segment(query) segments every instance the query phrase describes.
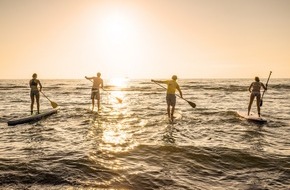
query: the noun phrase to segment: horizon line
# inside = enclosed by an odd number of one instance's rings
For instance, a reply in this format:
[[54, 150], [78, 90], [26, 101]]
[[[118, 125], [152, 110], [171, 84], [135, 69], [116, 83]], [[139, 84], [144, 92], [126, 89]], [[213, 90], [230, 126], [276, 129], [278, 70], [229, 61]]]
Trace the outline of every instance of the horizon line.
[[[200, 78], [196, 77], [194, 78], [190, 78], [184, 77], [186, 78], [178, 78], [178, 80], [182, 80], [195, 79], [199, 80], [208, 79], [250, 79], [255, 77], [248, 78], [250, 77], [239, 77], [235, 78], [231, 77], [218, 77], [206, 78], [204, 77]], [[102, 78], [105, 80], [116, 79], [116, 78], [132, 80], [150, 80], [154, 78], [138, 78], [120, 77], [113, 77], [111, 78]], [[84, 78], [37, 78], [40, 80], [80, 80], [84, 79], [87, 80]], [[0, 78], [0, 80], [28, 80], [32, 78], [30, 78]], [[272, 77], [272, 79], [290, 79], [290, 77]], [[153, 79], [169, 79], [170, 77], [165, 78], [161, 77], [158, 77]], [[264, 77], [258, 77], [260, 78], [264, 78]]]

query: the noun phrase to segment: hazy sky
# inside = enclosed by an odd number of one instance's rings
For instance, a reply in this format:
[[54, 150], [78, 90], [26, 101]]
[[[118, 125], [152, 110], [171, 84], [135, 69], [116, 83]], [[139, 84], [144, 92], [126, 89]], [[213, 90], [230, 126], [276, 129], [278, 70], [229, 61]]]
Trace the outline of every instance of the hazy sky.
[[167, 78], [174, 74], [182, 78], [250, 78], [256, 75], [266, 79], [271, 69], [275, 78], [285, 77], [290, 78], [290, 0], [131, 0], [29, 0], [0, 0], [0, 79], [21, 79], [30, 78], [35, 71], [41, 79], [54, 78], [81, 78], [101, 72], [104, 78], [118, 77], [141, 78]]

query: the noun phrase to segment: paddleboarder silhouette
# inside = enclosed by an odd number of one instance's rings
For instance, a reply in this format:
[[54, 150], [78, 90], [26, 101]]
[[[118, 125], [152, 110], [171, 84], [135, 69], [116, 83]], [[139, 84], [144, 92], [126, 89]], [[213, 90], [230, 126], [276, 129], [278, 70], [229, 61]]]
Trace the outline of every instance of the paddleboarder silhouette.
[[255, 81], [251, 83], [251, 85], [249, 87], [249, 92], [251, 93], [250, 95], [250, 99], [248, 107], [248, 114], [249, 116], [250, 112], [253, 101], [255, 98], [256, 96], [257, 108], [259, 118], [260, 116], [260, 108], [261, 94], [260, 92], [261, 86], [266, 92], [267, 88], [267, 84], [266, 86], [261, 82], [260, 81], [259, 77], [255, 77]]
[[[171, 80], [154, 80], [152, 79], [151, 81], [156, 83], [160, 83], [167, 84], [166, 103], [167, 101], [167, 112], [168, 116], [173, 123], [174, 118], [173, 116], [175, 109], [176, 102], [176, 98], [175, 91], [178, 90], [181, 98], [183, 98], [182, 96], [182, 92], [179, 85], [176, 81], [177, 81], [177, 76], [175, 75], [173, 75]], [[171, 106], [171, 110], [170, 108]]]
[[[39, 92], [41, 92], [42, 88], [41, 82], [37, 79], [37, 75], [35, 72], [32, 76], [32, 78], [29, 82], [30, 87], [31, 91], [30, 89], [31, 106], [31, 115], [33, 114], [33, 110], [34, 104], [35, 99], [36, 99], [37, 107], [37, 113], [39, 114], [40, 105], [39, 100], [40, 96]], [[38, 90], [38, 84], [40, 88]]]
[[95, 99], [97, 99], [98, 112], [100, 108], [100, 88], [103, 88], [103, 79], [101, 77], [101, 73], [98, 72], [96, 78], [95, 76], [91, 77], [89, 77], [85, 76], [86, 79], [91, 80], [92, 80], [93, 83], [91, 92], [92, 106], [92, 110], [94, 110], [95, 103]]

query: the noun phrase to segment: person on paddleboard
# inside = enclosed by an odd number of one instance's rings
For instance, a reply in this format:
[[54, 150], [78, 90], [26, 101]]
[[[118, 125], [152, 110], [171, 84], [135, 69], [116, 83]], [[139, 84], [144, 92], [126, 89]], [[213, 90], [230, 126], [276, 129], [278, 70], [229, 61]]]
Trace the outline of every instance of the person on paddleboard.
[[94, 110], [95, 101], [93, 100], [97, 99], [98, 112], [100, 108], [100, 88], [103, 88], [103, 79], [101, 77], [101, 73], [98, 72], [96, 78], [95, 76], [93, 77], [89, 77], [85, 76], [85, 78], [92, 81], [93, 83], [91, 92], [92, 106], [92, 110]]
[[266, 91], [267, 89], [267, 85], [265, 88], [265, 85], [261, 82], [260, 81], [259, 77], [255, 77], [255, 81], [251, 83], [251, 85], [249, 87], [249, 92], [251, 93], [250, 95], [250, 99], [248, 107], [248, 114], [249, 116], [250, 112], [253, 101], [255, 98], [256, 96], [257, 108], [257, 109], [259, 117], [260, 117], [260, 107], [261, 95], [260, 91], [261, 87]]
[[[166, 96], [167, 108], [167, 113], [169, 118], [170, 118], [172, 122], [174, 118], [173, 117], [174, 112], [176, 103], [176, 98], [175, 93], [176, 89], [178, 90], [181, 98], [183, 98], [182, 96], [182, 92], [177, 82], [176, 83], [177, 77], [176, 75], [173, 75], [171, 80], [154, 80], [152, 79], [151, 81], [156, 83], [160, 83], [167, 84], [167, 92]], [[170, 110], [170, 106], [172, 107]]]
[[[37, 113], [39, 114], [40, 105], [39, 102], [40, 95], [39, 93], [42, 89], [42, 87], [41, 82], [37, 79], [37, 75], [35, 72], [32, 76], [32, 78], [29, 82], [30, 87], [31, 91], [30, 89], [31, 106], [31, 116], [33, 113], [34, 101], [36, 98], [37, 108]], [[40, 88], [38, 90], [38, 84]]]

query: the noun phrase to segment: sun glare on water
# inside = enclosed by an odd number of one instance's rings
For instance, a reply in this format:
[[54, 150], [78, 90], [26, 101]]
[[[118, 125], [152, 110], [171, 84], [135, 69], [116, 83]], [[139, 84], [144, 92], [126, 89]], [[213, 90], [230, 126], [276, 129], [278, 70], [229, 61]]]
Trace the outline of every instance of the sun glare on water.
[[128, 87], [128, 81], [130, 81], [126, 78], [120, 77], [116, 77], [108, 80], [108, 82], [106, 82], [105, 86], [108, 86], [109, 93], [111, 98], [109, 99], [113, 101], [111, 102], [116, 102], [116, 100], [120, 103], [122, 103], [123, 99], [125, 95], [123, 90]]
[[118, 152], [125, 152], [130, 150], [131, 149], [132, 149], [138, 145], [137, 143], [132, 141], [132, 134], [129, 134], [124, 128], [124, 126], [120, 125], [116, 126], [118, 127], [110, 126], [109, 128], [109, 126], [103, 131], [102, 142], [99, 146], [103, 151]]
[[127, 87], [128, 81], [128, 79], [121, 77], [117, 77], [119, 78], [111, 78], [108, 83], [110, 86], [119, 87], [117, 88], [122, 88]]

